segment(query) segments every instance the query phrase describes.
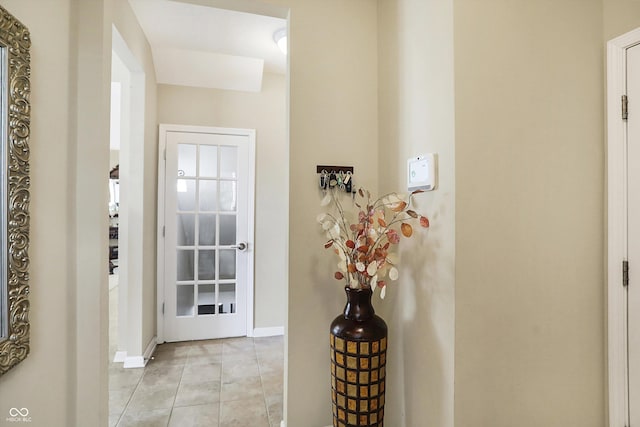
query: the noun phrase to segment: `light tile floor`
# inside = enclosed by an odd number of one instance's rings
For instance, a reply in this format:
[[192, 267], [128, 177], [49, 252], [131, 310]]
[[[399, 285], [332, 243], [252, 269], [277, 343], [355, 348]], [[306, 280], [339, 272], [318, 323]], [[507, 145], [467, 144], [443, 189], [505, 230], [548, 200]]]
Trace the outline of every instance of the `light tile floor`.
[[[283, 383], [283, 336], [263, 338], [236, 338], [163, 344], [158, 346], [154, 356], [144, 369], [123, 369], [120, 363], [109, 363], [109, 415], [111, 427], [175, 427], [279, 427], [282, 419]], [[111, 334], [110, 357], [115, 353], [115, 327], [110, 327]], [[110, 291], [110, 300], [117, 298], [117, 287]]]

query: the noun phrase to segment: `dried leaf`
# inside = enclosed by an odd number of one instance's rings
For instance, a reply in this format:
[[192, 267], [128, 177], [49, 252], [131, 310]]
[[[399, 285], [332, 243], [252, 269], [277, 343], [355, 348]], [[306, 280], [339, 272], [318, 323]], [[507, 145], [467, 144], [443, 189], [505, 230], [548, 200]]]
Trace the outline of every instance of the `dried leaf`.
[[378, 223], [381, 227], [385, 227], [385, 229], [387, 225], [383, 218], [378, 218]]
[[366, 245], [362, 245], [364, 246], [359, 246], [357, 250], [360, 252], [365, 253], [367, 253], [369, 249], [370, 248]]
[[355, 273], [357, 271], [356, 266], [355, 264], [351, 263], [349, 265], [348, 263], [347, 269], [349, 273]]
[[428, 228], [430, 224], [428, 218], [424, 216], [421, 216], [420, 219], [420, 225], [423, 227]]
[[394, 281], [398, 279], [399, 275], [399, 273], [396, 267], [392, 267], [389, 271], [388, 275], [390, 280], [392, 280]]
[[395, 230], [391, 229], [387, 231], [387, 237], [390, 243], [393, 244], [398, 244], [400, 240], [398, 233]]
[[378, 281], [377, 284], [378, 287], [383, 288], [386, 286], [386, 282], [381, 280], [382, 281]]
[[329, 240], [329, 241], [325, 243], [324, 247], [326, 248], [330, 248], [333, 244], [334, 242], [333, 240]]
[[331, 193], [327, 193], [324, 198], [323, 198], [321, 202], [321, 206], [326, 206], [330, 204], [332, 197], [331, 198]]
[[348, 248], [353, 249], [355, 248], [355, 242], [352, 241], [354, 240], [347, 240], [345, 243], [345, 244]]
[[356, 267], [357, 271], [362, 272], [366, 271], [365, 270], [365, 264], [362, 262], [358, 262], [356, 265]]
[[370, 276], [374, 276], [377, 270], [377, 263], [373, 262], [368, 265], [366, 270], [368, 275]]
[[406, 237], [411, 237], [413, 230], [410, 224], [406, 223], [402, 223], [401, 226], [401, 230], [402, 234]]
[[406, 213], [413, 218], [418, 218], [418, 214], [415, 211], [411, 210], [407, 210]]
[[341, 272], [337, 271], [336, 273], [335, 271], [334, 277], [338, 280], [340, 280], [344, 278], [344, 276]]
[[329, 239], [339, 239], [340, 237], [340, 229], [339, 225], [337, 223], [333, 224], [328, 224], [329, 227], [326, 234]]
[[398, 195], [397, 193], [390, 193], [384, 198], [385, 204], [394, 204], [399, 202], [402, 200]]
[[359, 197], [364, 197], [364, 193], [361, 187], [359, 190], [358, 188], [358, 194], [361, 196]]
[[386, 285], [382, 287], [380, 295], [381, 299], [384, 299], [386, 294]]
[[395, 212], [400, 212], [404, 210], [406, 208], [407, 204], [406, 202], [402, 201], [399, 202], [399, 203], [394, 206], [393, 205], [390, 209]]

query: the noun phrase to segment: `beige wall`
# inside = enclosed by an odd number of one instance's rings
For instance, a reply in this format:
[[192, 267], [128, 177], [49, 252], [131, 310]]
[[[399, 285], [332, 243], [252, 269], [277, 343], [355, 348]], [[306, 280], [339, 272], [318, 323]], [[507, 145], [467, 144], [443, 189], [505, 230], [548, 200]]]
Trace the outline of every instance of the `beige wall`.
[[[30, 293], [31, 351], [26, 360], [0, 378], [0, 426], [4, 424], [10, 408], [16, 406], [29, 408], [33, 426], [67, 425], [68, 396], [71, 388], [72, 365], [68, 364], [70, 341], [75, 332], [67, 314], [75, 308], [67, 294], [71, 287], [69, 265], [62, 255], [66, 253], [70, 244], [66, 227], [70, 209], [69, 179], [65, 172], [69, 167], [67, 143], [70, 137], [68, 112], [70, 108], [69, 89], [69, 66], [70, 58], [69, 39], [71, 30], [68, 1], [44, 2], [36, 8], [21, 0], [1, 0], [0, 5], [6, 8], [29, 28], [33, 44], [31, 51], [31, 101], [32, 105], [30, 142], [31, 150], [31, 225], [29, 254], [31, 259]], [[51, 388], [38, 386], [46, 378], [48, 385], [55, 385], [56, 393], [51, 394]]]
[[379, 186], [382, 192], [406, 190], [407, 158], [427, 153], [438, 153], [439, 185], [437, 190], [416, 196], [419, 210], [431, 218], [431, 230], [417, 232], [409, 241], [402, 242], [400, 279], [389, 286], [386, 299], [377, 305], [378, 312], [387, 320], [389, 331], [388, 379], [385, 424], [400, 427], [428, 426], [452, 427], [454, 401], [454, 298], [455, 222], [453, 80], [453, 1], [431, 0], [379, 0], [379, 22]]
[[164, 85], [159, 85], [158, 100], [158, 119], [160, 123], [254, 129], [257, 133], [256, 148], [255, 249], [255, 266], [254, 323], [256, 328], [284, 327], [286, 319], [287, 255], [286, 250], [287, 222], [282, 210], [286, 208], [288, 181], [286, 162], [288, 158], [288, 148], [286, 136], [286, 79], [284, 75], [264, 74], [262, 92], [256, 93]]
[[604, 40], [607, 41], [639, 27], [640, 25], [640, 2], [636, 0], [602, 0], [603, 6]]
[[311, 0], [269, 1], [290, 7], [290, 127], [289, 242], [288, 341], [287, 346], [288, 368], [286, 383], [287, 396], [288, 427], [320, 427], [331, 423], [329, 380], [328, 336], [330, 321], [342, 311], [345, 299], [341, 283], [333, 279], [331, 272], [336, 261], [323, 250], [324, 238], [316, 221], [321, 196], [317, 186], [316, 164], [354, 165], [356, 184], [377, 191], [377, 50], [375, 41], [377, 36], [377, 5], [371, 0], [327, 0], [322, 2]]
[[605, 426], [603, 218], [604, 214], [603, 76], [602, 9], [601, 1], [494, 1], [456, 0], [454, 9], [456, 131], [456, 278], [455, 425], [485, 427], [518, 426]]

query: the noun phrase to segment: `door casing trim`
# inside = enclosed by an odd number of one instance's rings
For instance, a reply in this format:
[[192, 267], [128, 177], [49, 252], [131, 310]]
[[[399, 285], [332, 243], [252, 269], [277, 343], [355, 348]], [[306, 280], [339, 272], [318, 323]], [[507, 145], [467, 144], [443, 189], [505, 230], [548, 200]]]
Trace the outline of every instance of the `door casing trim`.
[[165, 342], [164, 331], [163, 307], [164, 301], [164, 260], [165, 194], [166, 162], [166, 141], [168, 132], [184, 132], [213, 133], [231, 135], [247, 136], [249, 140], [249, 174], [247, 183], [249, 195], [247, 204], [248, 214], [248, 226], [247, 233], [250, 249], [247, 254], [247, 306], [246, 333], [248, 337], [252, 337], [254, 332], [254, 253], [252, 249], [255, 239], [255, 171], [256, 161], [255, 153], [256, 131], [252, 129], [226, 128], [217, 127], [168, 124], [159, 124], [158, 169], [158, 194], [157, 217], [157, 313], [156, 317], [157, 331], [157, 343]]
[[614, 427], [628, 425], [629, 415], [627, 342], [627, 293], [622, 284], [622, 262], [627, 259], [627, 158], [626, 143], [627, 131], [626, 124], [621, 115], [621, 96], [626, 93], [626, 49], [640, 43], [640, 27], [609, 41], [607, 47], [607, 206], [607, 271], [606, 275], [607, 303], [607, 352], [608, 402], [609, 426]]

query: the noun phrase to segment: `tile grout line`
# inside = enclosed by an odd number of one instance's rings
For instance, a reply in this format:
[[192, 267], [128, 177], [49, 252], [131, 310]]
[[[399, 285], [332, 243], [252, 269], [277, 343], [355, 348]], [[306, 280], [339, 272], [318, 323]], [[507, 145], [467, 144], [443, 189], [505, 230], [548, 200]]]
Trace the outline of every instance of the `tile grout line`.
[[169, 414], [169, 417], [167, 421], [167, 427], [169, 426], [171, 422], [171, 418], [173, 414], [173, 411], [175, 407], [175, 403], [177, 399], [177, 395], [180, 389], [180, 386], [182, 382], [185, 370], [186, 365], [190, 357], [193, 350], [193, 349], [194, 348], [190, 347], [186, 357], [185, 362], [182, 366], [182, 372], [181, 370], [180, 380], [179, 380], [177, 385], [175, 394], [172, 405], [171, 406]]

